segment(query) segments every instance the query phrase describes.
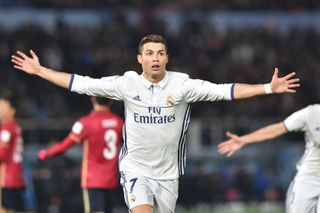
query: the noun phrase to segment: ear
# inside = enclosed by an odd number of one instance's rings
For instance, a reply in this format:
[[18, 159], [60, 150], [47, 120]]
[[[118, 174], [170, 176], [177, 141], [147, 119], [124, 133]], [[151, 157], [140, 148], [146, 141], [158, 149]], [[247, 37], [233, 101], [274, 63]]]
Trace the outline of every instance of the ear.
[[137, 57], [138, 62], [141, 64], [142, 64], [142, 58], [141, 54], [138, 54]]

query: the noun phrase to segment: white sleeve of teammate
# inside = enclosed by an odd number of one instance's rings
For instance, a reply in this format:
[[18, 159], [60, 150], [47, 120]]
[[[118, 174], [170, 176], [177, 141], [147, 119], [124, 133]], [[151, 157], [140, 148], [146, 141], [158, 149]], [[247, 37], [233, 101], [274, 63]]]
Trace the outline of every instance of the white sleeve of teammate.
[[297, 111], [288, 117], [284, 120], [284, 124], [288, 132], [293, 131], [305, 131], [307, 127], [307, 119], [308, 115], [309, 107], [306, 107], [302, 109], [298, 111]]
[[98, 79], [91, 78], [87, 76], [82, 76], [74, 74], [73, 74], [70, 82], [69, 89], [71, 91], [76, 92], [80, 94], [86, 94], [90, 96], [100, 96], [112, 99], [118, 100], [122, 100], [122, 97], [121, 86], [125, 84], [123, 84], [123, 76], [115, 76], [105, 77]]
[[233, 99], [233, 96], [234, 84], [216, 84], [206, 81], [203, 80], [193, 79], [188, 78], [183, 84], [183, 91], [186, 102], [191, 103], [193, 102], [206, 101], [231, 100]]

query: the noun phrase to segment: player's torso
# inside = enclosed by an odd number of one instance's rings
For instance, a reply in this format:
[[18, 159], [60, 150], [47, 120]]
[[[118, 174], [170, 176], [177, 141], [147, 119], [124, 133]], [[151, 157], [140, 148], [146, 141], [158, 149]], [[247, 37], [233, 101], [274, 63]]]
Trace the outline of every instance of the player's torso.
[[190, 113], [189, 104], [185, 102], [183, 98], [182, 83], [180, 78], [176, 79], [173, 77], [168, 79], [163, 85], [150, 85], [146, 84], [140, 80], [132, 81], [125, 92], [124, 96], [125, 108], [125, 114], [126, 120], [124, 132], [125, 138], [125, 144], [120, 161], [124, 158], [131, 159], [124, 164], [129, 164], [130, 161], [142, 166], [145, 173], [149, 169], [158, 174], [171, 173], [170, 177], [176, 176], [177, 168], [175, 168], [177, 162], [177, 158], [179, 150], [184, 148], [178, 146], [183, 142], [188, 125]]
[[87, 118], [81, 121], [84, 125], [86, 129], [87, 135], [86, 139], [83, 143], [83, 152], [82, 185], [86, 187], [113, 187], [117, 185], [118, 180], [117, 171], [118, 157], [120, 148], [121, 138], [121, 134], [122, 122], [115, 116], [110, 113], [102, 112], [92, 112]]
[[298, 168], [300, 173], [309, 174], [314, 174], [318, 176], [320, 176], [320, 105], [313, 105], [313, 106], [309, 108], [309, 111], [306, 120], [305, 132], [306, 148], [304, 154], [298, 164]]
[[1, 186], [8, 187], [13, 187], [13, 188], [17, 187], [19, 188], [24, 186], [23, 175], [22, 160], [23, 162], [23, 140], [21, 134], [21, 129], [19, 125], [15, 121], [11, 121], [3, 126], [2, 125], [1, 132], [6, 131], [10, 134], [10, 138], [8, 142], [7, 153], [6, 159], [1, 163], [0, 174]]

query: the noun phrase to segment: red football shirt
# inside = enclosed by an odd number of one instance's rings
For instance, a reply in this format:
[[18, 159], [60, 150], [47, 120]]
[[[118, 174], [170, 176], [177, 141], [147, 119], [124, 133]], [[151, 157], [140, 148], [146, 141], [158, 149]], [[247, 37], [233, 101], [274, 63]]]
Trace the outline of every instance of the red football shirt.
[[10, 121], [3, 124], [0, 128], [0, 186], [4, 188], [23, 188], [25, 185], [23, 178], [23, 168], [22, 164], [23, 156], [22, 158], [23, 146], [23, 142], [21, 134], [21, 128], [17, 123], [15, 119]]
[[76, 143], [82, 143], [83, 147], [83, 154], [81, 176], [81, 186], [84, 188], [94, 188], [111, 189], [117, 187], [119, 182], [118, 171], [118, 157], [122, 140], [121, 136], [123, 121], [120, 117], [113, 113], [105, 110], [101, 110], [99, 111], [93, 110], [90, 114], [79, 119], [73, 126], [72, 131], [64, 141], [48, 149], [48, 155], [53, 156], [59, 154], [69, 148]]

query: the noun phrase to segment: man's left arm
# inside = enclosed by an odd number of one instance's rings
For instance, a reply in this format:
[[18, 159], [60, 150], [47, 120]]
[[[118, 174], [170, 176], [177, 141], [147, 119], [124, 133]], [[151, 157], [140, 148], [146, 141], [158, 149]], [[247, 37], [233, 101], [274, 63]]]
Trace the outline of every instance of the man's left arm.
[[301, 80], [298, 78], [293, 78], [293, 76], [297, 73], [293, 72], [283, 77], [279, 78], [278, 75], [278, 68], [275, 68], [275, 69], [271, 82], [268, 84], [245, 84], [239, 83], [235, 84], [233, 93], [234, 95], [234, 99], [241, 99], [248, 98], [256, 96], [270, 94], [275, 93], [295, 93], [296, 91], [295, 89], [301, 85], [298, 82]]

